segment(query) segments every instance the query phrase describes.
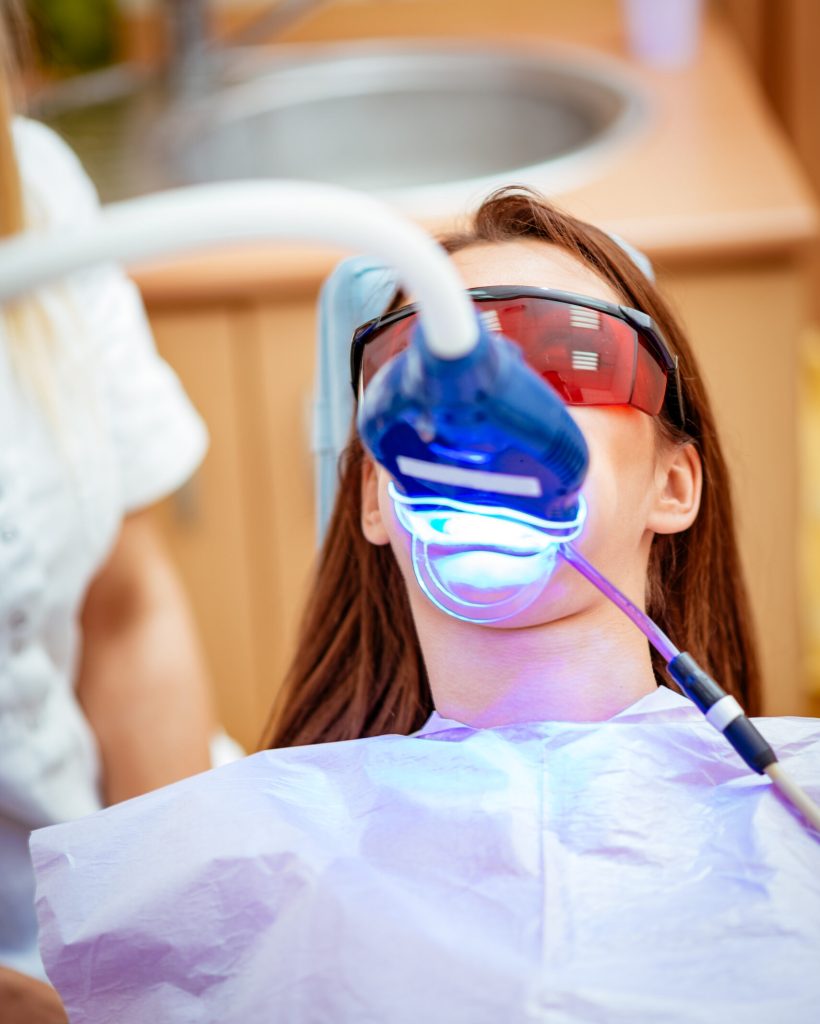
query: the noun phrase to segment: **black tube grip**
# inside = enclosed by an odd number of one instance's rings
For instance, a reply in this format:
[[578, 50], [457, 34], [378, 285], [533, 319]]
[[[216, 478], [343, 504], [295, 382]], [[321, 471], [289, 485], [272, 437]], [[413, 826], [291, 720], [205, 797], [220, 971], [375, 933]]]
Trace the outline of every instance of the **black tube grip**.
[[[668, 663], [667, 667], [671, 675], [697, 707], [705, 714], [721, 699], [727, 696], [724, 690], [700, 668], [694, 659], [687, 653], [681, 653]], [[774, 751], [750, 720], [743, 714], [736, 718], [721, 730], [724, 736], [748, 767], [760, 774], [770, 765], [778, 761]]]
[[763, 774], [766, 767], [778, 761], [774, 751], [755, 726], [744, 714], [737, 718], [726, 727], [723, 734], [746, 764], [757, 773]]
[[709, 676], [700, 668], [692, 656], [683, 651], [668, 663], [667, 668], [672, 676], [684, 692], [704, 714], [719, 700], [727, 695], [725, 691]]

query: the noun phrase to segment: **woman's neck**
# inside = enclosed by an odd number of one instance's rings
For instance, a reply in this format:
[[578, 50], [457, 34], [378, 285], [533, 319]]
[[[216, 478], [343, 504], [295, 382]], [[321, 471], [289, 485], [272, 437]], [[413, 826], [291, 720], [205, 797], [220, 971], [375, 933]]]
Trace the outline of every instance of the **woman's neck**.
[[580, 611], [544, 625], [511, 629], [488, 628], [450, 618], [444, 625], [437, 613], [435, 623], [425, 615], [417, 617], [417, 626], [435, 706], [441, 716], [477, 727], [490, 727], [532, 721], [601, 721], [609, 718], [657, 688], [647, 641], [616, 607], [602, 600]]

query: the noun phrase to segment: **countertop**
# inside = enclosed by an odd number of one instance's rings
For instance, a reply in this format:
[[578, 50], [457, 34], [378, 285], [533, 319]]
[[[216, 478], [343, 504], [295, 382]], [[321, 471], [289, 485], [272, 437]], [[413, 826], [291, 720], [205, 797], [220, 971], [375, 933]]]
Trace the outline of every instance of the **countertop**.
[[[489, 39], [507, 47], [583, 47], [622, 61], [652, 100], [652, 119], [648, 130], [607, 167], [602, 176], [574, 190], [552, 195], [560, 207], [621, 234], [667, 267], [706, 260], [740, 259], [797, 250], [817, 235], [818, 217], [813, 195], [730, 30], [716, 19], [707, 20], [698, 62], [676, 72], [650, 70], [629, 59], [614, 5], [595, 0], [553, 5], [543, 0], [520, 0], [513, 5], [492, 0], [447, 0], [345, 0], [321, 8], [280, 41], [309, 42], [383, 37]], [[242, 248], [222, 248], [130, 268], [149, 305], [223, 302], [254, 295], [293, 297], [313, 292], [341, 254], [336, 250], [254, 243]], [[422, 222], [433, 231], [447, 229], [464, 211], [453, 211], [453, 217]]]

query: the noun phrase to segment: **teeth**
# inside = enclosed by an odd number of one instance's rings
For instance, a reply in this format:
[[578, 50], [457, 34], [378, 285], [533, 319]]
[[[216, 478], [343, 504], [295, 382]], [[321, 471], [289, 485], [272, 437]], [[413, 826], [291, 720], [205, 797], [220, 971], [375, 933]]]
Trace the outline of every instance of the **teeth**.
[[570, 324], [574, 327], [581, 329], [596, 330], [600, 327], [600, 314], [595, 310], [577, 306], [570, 306]]
[[572, 368], [576, 370], [583, 370], [596, 371], [599, 367], [599, 354], [595, 352], [576, 350], [571, 351], [571, 360]]

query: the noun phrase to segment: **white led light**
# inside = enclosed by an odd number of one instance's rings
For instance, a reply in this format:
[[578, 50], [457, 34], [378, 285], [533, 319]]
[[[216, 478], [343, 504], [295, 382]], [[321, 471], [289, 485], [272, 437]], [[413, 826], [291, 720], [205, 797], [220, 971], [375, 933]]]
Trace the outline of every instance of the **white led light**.
[[519, 554], [538, 554], [555, 542], [549, 535], [521, 522], [490, 514], [478, 514], [454, 510], [448, 511], [410, 508], [406, 505], [397, 504], [396, 509], [399, 520], [410, 533], [426, 543], [455, 547], [495, 548]]
[[441, 543], [447, 532], [440, 521], [448, 521], [458, 513], [465, 513], [477, 524], [474, 528], [498, 547], [498, 537], [509, 536], [501, 533], [507, 523], [532, 528], [532, 532], [526, 534], [528, 546], [535, 550], [542, 550], [545, 544], [551, 542], [565, 543], [574, 539], [581, 533], [586, 517], [586, 504], [583, 497], [579, 498], [578, 510], [573, 520], [550, 521], [511, 508], [480, 505], [442, 496], [409, 496], [401, 492], [391, 480], [387, 489], [400, 519], [410, 532], [435, 530], [435, 538], [431, 534], [430, 539]]
[[398, 470], [404, 475], [420, 480], [446, 484], [450, 486], [461, 487], [488, 492], [531, 497], [539, 497], [542, 492], [540, 481], [536, 477], [472, 469], [403, 456], [398, 456], [397, 461]]

